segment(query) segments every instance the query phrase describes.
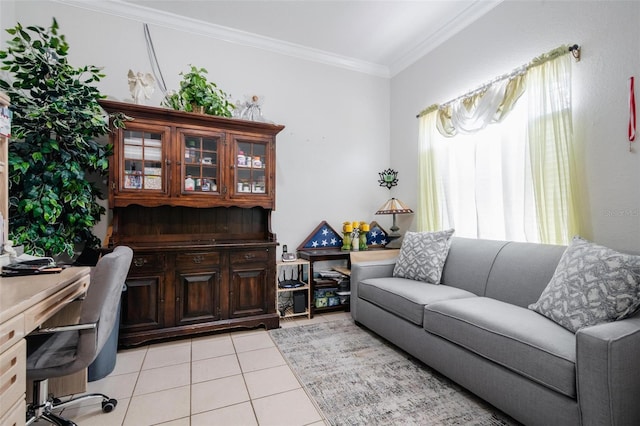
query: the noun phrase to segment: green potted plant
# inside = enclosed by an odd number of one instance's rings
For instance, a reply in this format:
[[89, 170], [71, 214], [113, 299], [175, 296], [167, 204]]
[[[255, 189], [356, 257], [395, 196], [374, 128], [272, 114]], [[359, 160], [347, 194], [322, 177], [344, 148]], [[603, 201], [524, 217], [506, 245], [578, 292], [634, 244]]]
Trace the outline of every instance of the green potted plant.
[[196, 112], [225, 117], [231, 117], [234, 106], [228, 99], [229, 97], [225, 92], [218, 88], [216, 84], [208, 81], [206, 75], [208, 71], [204, 68], [200, 68], [190, 65], [190, 72], [180, 72], [182, 78], [179, 90], [166, 96], [163, 101], [163, 105], [177, 110], [183, 110], [189, 112]]
[[[23, 245], [26, 253], [37, 255], [58, 256], [62, 254], [73, 256], [76, 247], [84, 245], [94, 249], [102, 243], [92, 230], [106, 210], [97, 201], [103, 196], [98, 187], [86, 177], [90, 174], [106, 176], [108, 169], [108, 156], [112, 154], [112, 146], [95, 141], [109, 131], [107, 117], [97, 101], [103, 97], [94, 85], [104, 76], [95, 65], [75, 68], [67, 62], [68, 46], [64, 36], [58, 34], [59, 27], [55, 17], [50, 28], [36, 26], [23, 27], [20, 23], [6, 31], [14, 38], [7, 41], [8, 49], [0, 51], [1, 69], [9, 72], [0, 79], [0, 88], [10, 95], [13, 113], [12, 128], [12, 141], [9, 146], [10, 220], [9, 236], [16, 245]], [[121, 114], [113, 117], [116, 126], [123, 126], [125, 117]]]

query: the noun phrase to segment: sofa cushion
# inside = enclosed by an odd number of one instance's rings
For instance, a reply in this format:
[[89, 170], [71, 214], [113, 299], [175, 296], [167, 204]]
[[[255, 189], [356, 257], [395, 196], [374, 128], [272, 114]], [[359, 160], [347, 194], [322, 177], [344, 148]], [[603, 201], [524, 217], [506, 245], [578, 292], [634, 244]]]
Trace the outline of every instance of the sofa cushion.
[[358, 285], [358, 297], [417, 325], [422, 327], [424, 305], [444, 300], [467, 297], [478, 297], [468, 291], [449, 286], [429, 284], [403, 278], [386, 277], [388, 278], [372, 278], [361, 281]]
[[437, 335], [474, 353], [552, 389], [572, 398], [576, 398], [575, 348], [576, 344], [575, 334], [530, 310], [493, 299], [481, 297], [470, 299], [448, 300], [431, 304], [425, 307], [423, 327], [427, 332]]
[[584, 327], [626, 318], [634, 314], [640, 306], [640, 256], [620, 253], [606, 247], [589, 242], [579, 237], [575, 237], [562, 256], [553, 276], [537, 301], [528, 307], [547, 317], [573, 332]]
[[419, 281], [435, 284], [439, 284], [443, 268], [450, 246], [450, 240], [455, 230], [451, 229], [450, 230], [434, 232], [406, 232], [393, 273], [394, 277], [413, 279]]

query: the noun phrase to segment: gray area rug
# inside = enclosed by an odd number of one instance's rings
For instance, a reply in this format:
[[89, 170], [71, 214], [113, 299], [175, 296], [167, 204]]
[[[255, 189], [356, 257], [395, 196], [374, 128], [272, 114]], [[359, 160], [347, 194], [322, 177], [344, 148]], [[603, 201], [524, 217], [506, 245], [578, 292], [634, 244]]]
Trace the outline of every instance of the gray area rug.
[[356, 326], [352, 320], [348, 319], [303, 326], [270, 330], [272, 338], [304, 386], [332, 425], [518, 425], [515, 421], [404, 352], [365, 329]]

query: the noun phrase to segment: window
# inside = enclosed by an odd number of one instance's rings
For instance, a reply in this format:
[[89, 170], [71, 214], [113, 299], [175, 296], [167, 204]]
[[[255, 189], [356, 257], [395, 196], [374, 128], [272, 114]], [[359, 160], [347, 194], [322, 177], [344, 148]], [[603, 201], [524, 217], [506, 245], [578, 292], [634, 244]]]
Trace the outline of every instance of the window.
[[[474, 98], [461, 98], [458, 105], [447, 110], [437, 109], [421, 117], [420, 189], [418, 207], [418, 227], [422, 230], [455, 228], [457, 236], [492, 239], [566, 244], [578, 230], [575, 199], [571, 117], [570, 62], [565, 55], [535, 66], [527, 71], [522, 95], [513, 96], [503, 89], [492, 88]], [[489, 120], [481, 124], [473, 109], [486, 109], [487, 105], [482, 105], [482, 96], [494, 96], [492, 102], [499, 106], [485, 114]], [[481, 130], [459, 131], [455, 126], [463, 127], [469, 123]], [[508, 115], [503, 112], [507, 97], [511, 97]], [[462, 107], [462, 118], [454, 115]], [[436, 131], [436, 126], [448, 136]]]

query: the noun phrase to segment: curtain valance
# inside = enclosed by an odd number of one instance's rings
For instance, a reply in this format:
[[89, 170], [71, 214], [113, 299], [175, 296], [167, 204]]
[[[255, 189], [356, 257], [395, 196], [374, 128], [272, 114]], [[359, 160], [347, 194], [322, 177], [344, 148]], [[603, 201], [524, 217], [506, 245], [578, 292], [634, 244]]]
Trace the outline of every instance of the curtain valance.
[[498, 77], [477, 89], [441, 105], [434, 104], [422, 111], [418, 117], [437, 111], [436, 125], [439, 132], [446, 137], [451, 137], [459, 133], [469, 134], [485, 128], [488, 124], [500, 122], [507, 116], [526, 89], [527, 72], [530, 68], [539, 66], [557, 57], [568, 53], [576, 48], [563, 45], [536, 58], [508, 74]]

